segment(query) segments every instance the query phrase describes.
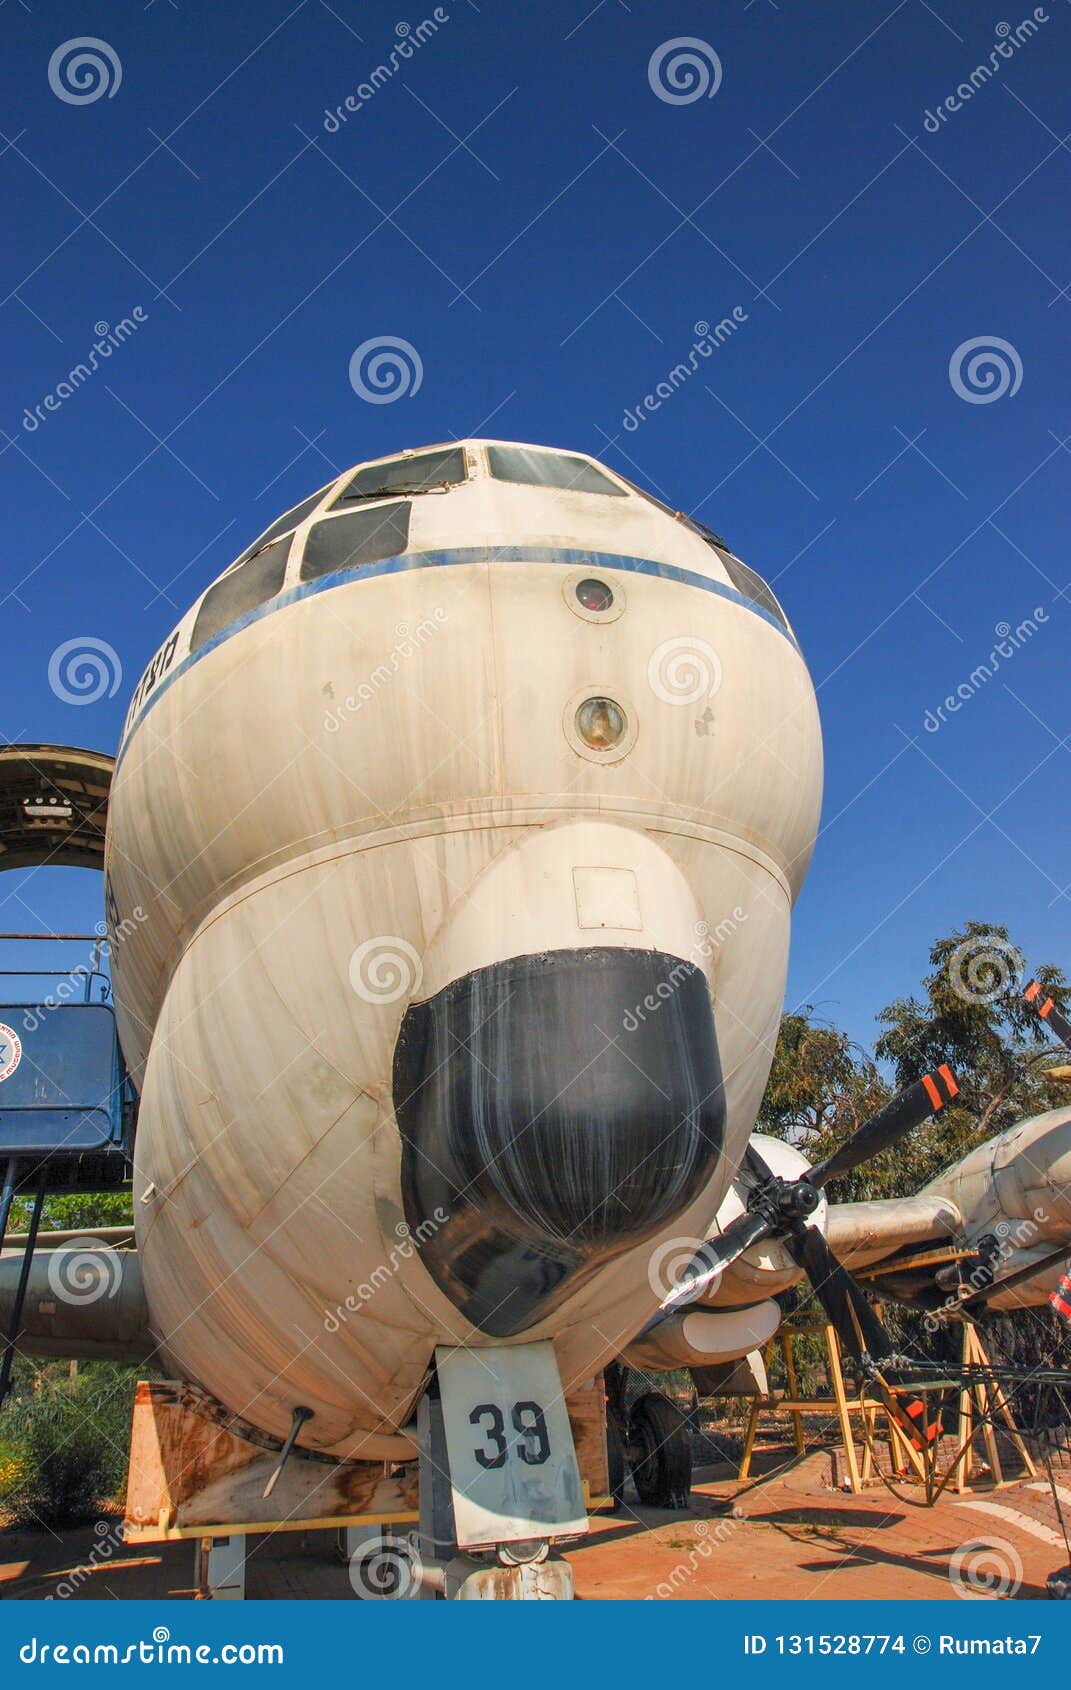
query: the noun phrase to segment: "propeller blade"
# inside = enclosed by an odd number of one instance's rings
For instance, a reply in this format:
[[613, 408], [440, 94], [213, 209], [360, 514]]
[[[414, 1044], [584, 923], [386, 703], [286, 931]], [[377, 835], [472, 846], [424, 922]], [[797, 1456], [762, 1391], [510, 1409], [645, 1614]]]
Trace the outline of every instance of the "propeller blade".
[[828, 1181], [846, 1173], [893, 1145], [930, 1116], [937, 1113], [958, 1094], [958, 1084], [949, 1066], [944, 1064], [902, 1091], [860, 1127], [852, 1137], [826, 1160], [812, 1168], [808, 1177], [812, 1185], [821, 1189]]
[[845, 1348], [860, 1362], [864, 1348], [872, 1359], [880, 1361], [894, 1353], [895, 1345], [853, 1277], [833, 1253], [821, 1231], [815, 1226], [801, 1226], [786, 1242], [788, 1248], [807, 1275], [813, 1288]]
[[1036, 978], [1027, 987], [1024, 994], [1025, 999], [1056, 1036], [1061, 1044], [1071, 1045], [1071, 1020], [1058, 1007]]
[[769, 1235], [772, 1229], [768, 1218], [759, 1213], [747, 1212], [729, 1225], [723, 1233], [705, 1243], [682, 1274], [680, 1281], [661, 1303], [660, 1314], [681, 1305], [691, 1303], [717, 1282], [724, 1270], [750, 1247]]
[[768, 1181], [773, 1179], [773, 1173], [750, 1138], [745, 1150], [745, 1164], [755, 1181]]

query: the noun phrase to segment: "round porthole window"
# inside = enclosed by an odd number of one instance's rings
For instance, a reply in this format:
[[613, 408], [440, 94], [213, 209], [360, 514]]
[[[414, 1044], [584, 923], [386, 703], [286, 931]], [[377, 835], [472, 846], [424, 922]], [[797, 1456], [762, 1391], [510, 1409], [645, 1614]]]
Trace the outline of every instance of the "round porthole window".
[[636, 740], [637, 725], [634, 711], [621, 698], [588, 688], [574, 695], [566, 707], [563, 717], [563, 727], [567, 738], [575, 751], [589, 761], [604, 763], [617, 762], [630, 751]]
[[623, 739], [627, 730], [627, 720], [619, 705], [611, 699], [603, 696], [597, 696], [586, 699], [577, 710], [575, 719], [577, 734], [589, 749], [597, 751], [613, 750]]
[[626, 609], [625, 589], [621, 581], [615, 580], [613, 585], [603, 576], [593, 573], [590, 562], [583, 560], [588, 566], [569, 571], [562, 583], [563, 596], [568, 607], [576, 616], [588, 622], [599, 623], [614, 623]]
[[612, 607], [614, 599], [613, 591], [607, 583], [594, 577], [584, 577], [576, 586], [575, 593], [579, 604], [585, 609], [592, 612], [606, 612]]

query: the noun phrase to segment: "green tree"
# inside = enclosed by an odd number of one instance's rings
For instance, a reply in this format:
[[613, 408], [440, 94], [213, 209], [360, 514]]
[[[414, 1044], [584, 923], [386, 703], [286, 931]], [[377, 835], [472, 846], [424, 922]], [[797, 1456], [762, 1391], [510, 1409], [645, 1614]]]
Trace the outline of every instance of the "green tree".
[[[790, 1140], [815, 1162], [847, 1138], [888, 1096], [944, 1063], [953, 1069], [960, 1089], [957, 1099], [898, 1145], [829, 1188], [836, 1202], [913, 1194], [974, 1147], [1023, 1118], [1069, 1101], [1067, 1089], [1046, 1075], [1056, 1049], [1023, 998], [1024, 966], [1004, 927], [971, 921], [934, 943], [920, 994], [896, 999], [877, 1014], [881, 1032], [875, 1048], [876, 1060], [892, 1073], [888, 1084], [876, 1062], [837, 1028], [816, 1022], [810, 1007], [784, 1017], [768, 1085], [757, 1124], [758, 1130]], [[1071, 990], [1060, 969], [1050, 965], [1037, 969], [1037, 977], [1059, 1005], [1066, 1006]]]
[[[1024, 963], [1004, 927], [972, 922], [935, 943], [929, 957], [931, 971], [922, 981], [924, 996], [893, 1000], [876, 1018], [887, 1029], [877, 1041], [876, 1056], [893, 1064], [898, 1084], [905, 1085], [920, 1072], [948, 1062], [957, 1073], [961, 1091], [956, 1106], [972, 1116], [975, 1133], [988, 1138], [1026, 1115], [1054, 1106], [1059, 1100], [1058, 1086], [1045, 1078], [1044, 1060], [1054, 1048], [1024, 997]], [[1037, 970], [1037, 977], [1059, 1006], [1066, 1007], [1070, 988], [1060, 969], [1049, 964]]]
[[[128, 1189], [110, 1192], [80, 1193], [47, 1196], [43, 1205], [41, 1232], [67, 1230], [92, 1232], [97, 1228], [133, 1224], [132, 1197]], [[32, 1206], [31, 1199], [20, 1198], [13, 1204], [10, 1231], [24, 1231], [28, 1228]]]
[[48, 1363], [40, 1367], [23, 1362], [18, 1370], [15, 1391], [0, 1416], [0, 1508], [10, 1524], [51, 1528], [74, 1524], [91, 1517], [103, 1506], [116, 1507], [125, 1486], [132, 1409], [138, 1370], [115, 1363], [83, 1363], [72, 1377], [65, 1363]]
[[[816, 1020], [811, 1005], [783, 1017], [769, 1081], [756, 1125], [757, 1130], [788, 1141], [815, 1164], [844, 1142], [891, 1097], [893, 1088], [885, 1081], [872, 1057], [840, 1029]], [[866, 1197], [903, 1194], [904, 1167], [889, 1153], [831, 1185], [829, 1195], [835, 1201], [861, 1200]]]
[[889, 1093], [872, 1059], [839, 1028], [815, 1020], [813, 1007], [807, 1004], [801, 1011], [783, 1016], [770, 1074], [756, 1129], [796, 1144], [807, 1154], [829, 1136], [849, 1136]]
[[[958, 1098], [915, 1136], [911, 1160], [927, 1180], [974, 1147], [1029, 1116], [1068, 1102], [1067, 1089], [1047, 1075], [1056, 1049], [1022, 994], [1026, 981], [1022, 956], [1015, 949], [1004, 926], [968, 921], [963, 928], [937, 940], [930, 952], [930, 971], [922, 982], [922, 995], [893, 1000], [876, 1018], [885, 1029], [876, 1043], [876, 1057], [892, 1066], [898, 1087], [943, 1063], [951, 1066], [959, 1086]], [[1063, 1008], [1071, 990], [1061, 970], [1047, 964], [1035, 972], [1048, 994]]]

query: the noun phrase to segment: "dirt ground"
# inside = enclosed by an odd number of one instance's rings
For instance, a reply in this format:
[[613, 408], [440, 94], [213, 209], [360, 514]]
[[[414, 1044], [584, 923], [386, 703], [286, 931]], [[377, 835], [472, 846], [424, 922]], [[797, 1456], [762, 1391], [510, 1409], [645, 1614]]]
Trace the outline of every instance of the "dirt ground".
[[[627, 1504], [618, 1514], [593, 1517], [589, 1537], [568, 1549], [578, 1599], [946, 1599], [964, 1585], [1009, 1599], [1045, 1597], [1045, 1575], [1068, 1561], [1047, 1481], [1023, 1479], [998, 1491], [979, 1486], [965, 1497], [947, 1495], [931, 1510], [913, 1485], [896, 1498], [879, 1482], [857, 1498], [832, 1488], [833, 1462], [830, 1450], [795, 1459], [787, 1449], [763, 1453], [764, 1473], [742, 1486], [727, 1466], [698, 1470], [689, 1510], [670, 1513]], [[194, 1596], [194, 1551], [192, 1543], [124, 1547], [91, 1526], [60, 1536], [45, 1531], [4, 1533], [0, 1555], [0, 1600], [30, 1600], [47, 1598], [143, 1600]], [[338, 1558], [330, 1533], [281, 1532], [248, 1540], [247, 1598], [354, 1600], [346, 1567]], [[1061, 1473], [1065, 1515], [1071, 1523], [1071, 1494]]]

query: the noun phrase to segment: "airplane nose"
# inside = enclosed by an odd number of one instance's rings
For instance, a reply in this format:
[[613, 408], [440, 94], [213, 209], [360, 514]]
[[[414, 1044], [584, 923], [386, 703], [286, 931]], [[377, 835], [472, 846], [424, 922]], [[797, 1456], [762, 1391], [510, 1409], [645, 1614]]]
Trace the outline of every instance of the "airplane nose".
[[466, 974], [406, 1012], [396, 1046], [392, 1089], [402, 1141], [406, 1218], [428, 1270], [464, 1316], [487, 1335], [509, 1337], [546, 1316], [600, 1266], [656, 1232], [691, 1203], [713, 1172], [722, 1151], [725, 1115], [721, 1068], [707, 980], [695, 964], [659, 951], [596, 947], [512, 957]]

